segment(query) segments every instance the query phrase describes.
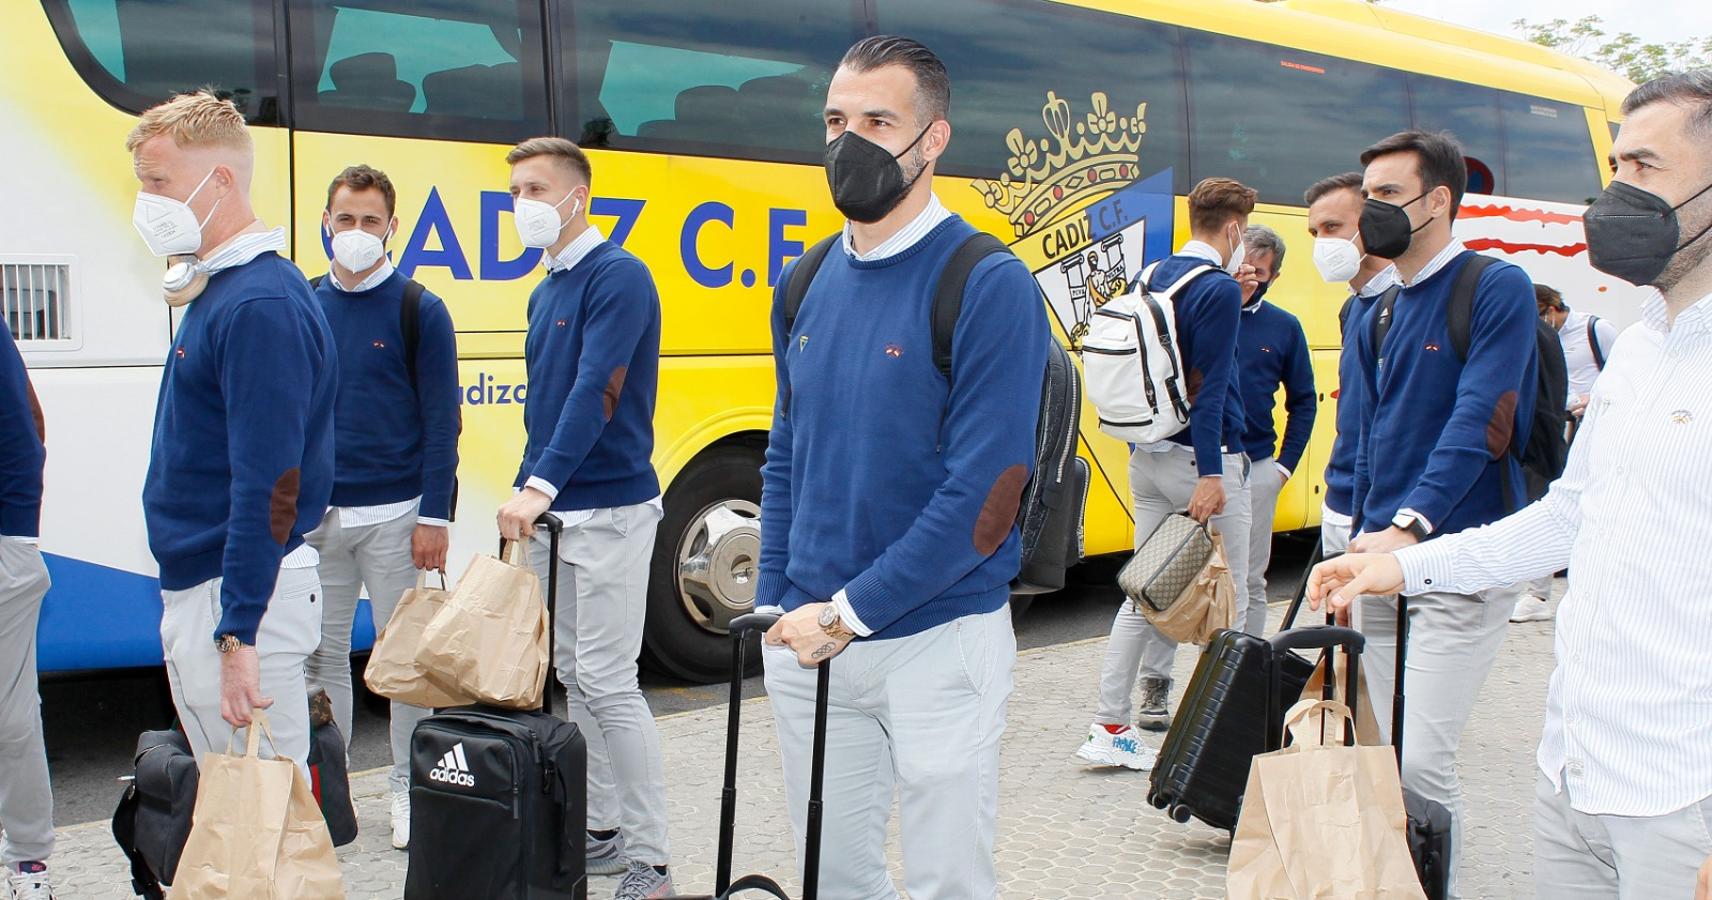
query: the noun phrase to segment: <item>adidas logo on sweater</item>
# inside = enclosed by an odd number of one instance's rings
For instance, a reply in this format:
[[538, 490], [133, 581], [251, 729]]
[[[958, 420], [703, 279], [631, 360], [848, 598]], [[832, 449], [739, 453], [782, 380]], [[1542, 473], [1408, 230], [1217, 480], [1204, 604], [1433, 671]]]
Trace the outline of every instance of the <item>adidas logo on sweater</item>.
[[428, 780], [465, 787], [475, 787], [475, 780], [469, 770], [466, 759], [463, 744], [460, 742], [443, 756], [436, 767], [430, 771]]

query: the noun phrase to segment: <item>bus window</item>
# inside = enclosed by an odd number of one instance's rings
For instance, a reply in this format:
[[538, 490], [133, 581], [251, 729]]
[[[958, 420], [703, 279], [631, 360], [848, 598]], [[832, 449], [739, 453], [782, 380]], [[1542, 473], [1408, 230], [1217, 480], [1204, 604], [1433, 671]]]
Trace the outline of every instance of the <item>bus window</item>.
[[[1011, 169], [1013, 158], [1026, 168], [1074, 146], [1073, 160], [1114, 150], [1114, 144], [1139, 142], [1139, 148], [1115, 151], [1139, 155], [1138, 171], [1129, 178], [1145, 178], [1167, 168], [1173, 169], [1176, 193], [1186, 192], [1188, 181], [1185, 104], [1177, 28], [1136, 18], [1029, 0], [1002, 3], [997, 0], [879, 0], [877, 8], [879, 32], [910, 35], [933, 49], [946, 64], [952, 85], [953, 139], [937, 170], [942, 174], [996, 179]], [[1011, 131], [1019, 130], [1020, 145], [1011, 146]], [[1089, 135], [1088, 128], [1104, 129], [1103, 137]], [[1063, 134], [1063, 141], [1048, 130], [1055, 127]], [[1125, 119], [1139, 128], [1123, 128]]]
[[1585, 110], [1581, 106], [1505, 92], [1500, 99], [1505, 139], [1508, 196], [1581, 204], [1590, 203], [1603, 189]]
[[573, 119], [566, 132], [585, 146], [603, 146], [810, 163], [821, 161], [824, 145], [822, 117], [827, 87], [839, 59], [860, 33], [850, 0], [759, 0], [755, 2], [684, 5], [672, 0], [580, 0], [570, 5], [567, 45], [575, 47], [576, 85]]
[[274, 79], [274, 17], [271, 3], [242, 0], [46, 0], [45, 7], [65, 54], [89, 86], [107, 102], [135, 114], [180, 92], [208, 86], [231, 98], [252, 124], [271, 124], [279, 121], [278, 95]]
[[1263, 202], [1300, 205], [1304, 189], [1322, 177], [1359, 168], [1359, 155], [1368, 145], [1409, 127], [1408, 98], [1402, 72], [1292, 49], [1190, 31], [1187, 39], [1191, 117], [1192, 174], [1195, 180], [1213, 176], [1230, 177], [1258, 190]]
[[300, 0], [292, 6], [293, 53], [292, 68], [295, 124], [309, 130], [500, 142], [514, 141], [547, 131], [539, 4], [526, 2], [484, 3], [468, 0]]
[[1462, 146], [1469, 168], [1468, 193], [1507, 195], [1502, 138], [1498, 107], [1498, 92], [1494, 89], [1432, 77], [1411, 75], [1409, 79], [1415, 127], [1422, 130], [1450, 132]]

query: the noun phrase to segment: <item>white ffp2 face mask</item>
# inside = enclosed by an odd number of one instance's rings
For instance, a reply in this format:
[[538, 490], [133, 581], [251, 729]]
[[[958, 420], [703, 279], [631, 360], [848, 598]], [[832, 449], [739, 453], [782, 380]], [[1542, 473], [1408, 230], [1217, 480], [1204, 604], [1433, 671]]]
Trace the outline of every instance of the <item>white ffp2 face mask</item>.
[[1315, 240], [1313, 252], [1313, 262], [1323, 280], [1329, 283], [1347, 282], [1354, 278], [1359, 271], [1363, 255], [1352, 240], [1338, 238], [1322, 237]]
[[580, 199], [572, 208], [568, 216], [561, 218], [558, 209], [575, 196], [573, 191], [557, 204], [549, 204], [543, 201], [520, 197], [514, 199], [514, 223], [521, 243], [526, 247], [543, 249], [551, 246], [558, 238], [566, 223], [577, 215], [581, 207]]
[[1234, 276], [1238, 273], [1246, 258], [1246, 243], [1242, 240], [1240, 231], [1236, 240], [1224, 267], [1225, 271]]
[[202, 227], [218, 207], [219, 199], [209, 211], [208, 217], [199, 222], [189, 204], [211, 178], [214, 170], [212, 168], [185, 201], [146, 192], [139, 192], [134, 205], [133, 224], [153, 255], [160, 257], [194, 254], [202, 244]]
[[365, 271], [378, 262], [385, 254], [385, 243], [391, 234], [390, 229], [385, 237], [378, 237], [360, 228], [352, 228], [334, 234], [330, 240], [335, 261], [349, 272], [356, 273]]

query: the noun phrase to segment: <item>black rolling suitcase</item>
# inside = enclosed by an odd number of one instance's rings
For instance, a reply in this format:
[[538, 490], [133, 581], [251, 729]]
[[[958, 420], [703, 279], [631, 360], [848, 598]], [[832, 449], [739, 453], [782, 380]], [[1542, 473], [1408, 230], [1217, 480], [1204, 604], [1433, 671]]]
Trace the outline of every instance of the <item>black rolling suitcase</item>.
[[[1274, 665], [1282, 688], [1293, 696], [1303, 691], [1316, 666], [1306, 658], [1288, 651], [1274, 653], [1268, 641], [1243, 632], [1224, 629], [1209, 643], [1199, 660], [1151, 771], [1148, 801], [1181, 823], [1196, 818], [1214, 827], [1234, 831], [1252, 757], [1273, 748], [1268, 737], [1283, 713], [1270, 710], [1269, 694]], [[1280, 629], [1290, 630], [1301, 607], [1307, 579], [1305, 575]], [[1317, 544], [1308, 563], [1309, 571], [1322, 556]]]
[[[1448, 885], [1451, 868], [1451, 841], [1452, 821], [1449, 809], [1442, 804], [1422, 797], [1405, 787], [1403, 793], [1409, 847], [1427, 900], [1445, 900], [1449, 895]], [[1406, 597], [1399, 595], [1398, 602], [1396, 668], [1394, 679], [1392, 730], [1393, 743], [1401, 773], [1404, 712], [1404, 686], [1409, 626]]]
[[[549, 668], [540, 711], [519, 711], [483, 705], [439, 710], [418, 723], [411, 740], [411, 834], [404, 897], [413, 900], [586, 900], [586, 745], [576, 726], [551, 715], [553, 669]], [[550, 566], [546, 597], [550, 609], [556, 596], [560, 522], [547, 514], [536, 525], [548, 529], [554, 565]], [[552, 654], [552, 629], [549, 623], [549, 660]]]
[[[734, 619], [729, 627], [733, 640], [732, 677], [731, 681], [714, 895], [676, 895], [667, 900], [728, 900], [741, 892], [756, 891], [770, 895], [780, 900], [791, 900], [780, 885], [768, 875], [749, 874], [732, 881], [737, 791], [736, 786], [745, 638], [751, 632], [765, 633], [780, 617], [769, 614], [748, 614]], [[818, 665], [811, 770], [810, 794], [805, 845], [802, 900], [817, 900], [823, 809], [823, 789], [829, 694], [829, 664], [828, 660]]]

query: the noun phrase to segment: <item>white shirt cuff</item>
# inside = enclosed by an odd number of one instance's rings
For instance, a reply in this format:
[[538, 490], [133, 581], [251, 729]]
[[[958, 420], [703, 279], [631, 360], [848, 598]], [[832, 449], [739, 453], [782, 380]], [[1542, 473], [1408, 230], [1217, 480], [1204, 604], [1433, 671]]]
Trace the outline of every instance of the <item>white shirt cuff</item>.
[[833, 597], [831, 601], [838, 612], [844, 626], [860, 637], [869, 637], [874, 631], [865, 625], [856, 614], [844, 590], [840, 590]]
[[774, 604], [772, 605], [760, 605], [755, 607], [753, 611], [760, 614], [777, 615], [783, 616], [784, 612], [782, 606]]
[[418, 516], [417, 524], [436, 527], [449, 527], [450, 522], [447, 520], [423, 516]]
[[1274, 464], [1283, 477], [1283, 481], [1288, 481], [1293, 474], [1291, 469], [1275, 462]]
[[1394, 554], [1403, 573], [1404, 583], [1403, 593], [1411, 596], [1424, 593], [1441, 591], [1458, 592], [1452, 581], [1454, 568], [1452, 559], [1456, 542], [1442, 539], [1414, 545], [1400, 549]]
[[558, 488], [540, 477], [531, 477], [525, 482], [525, 487], [537, 490], [544, 494], [551, 500], [555, 499], [559, 491]]

